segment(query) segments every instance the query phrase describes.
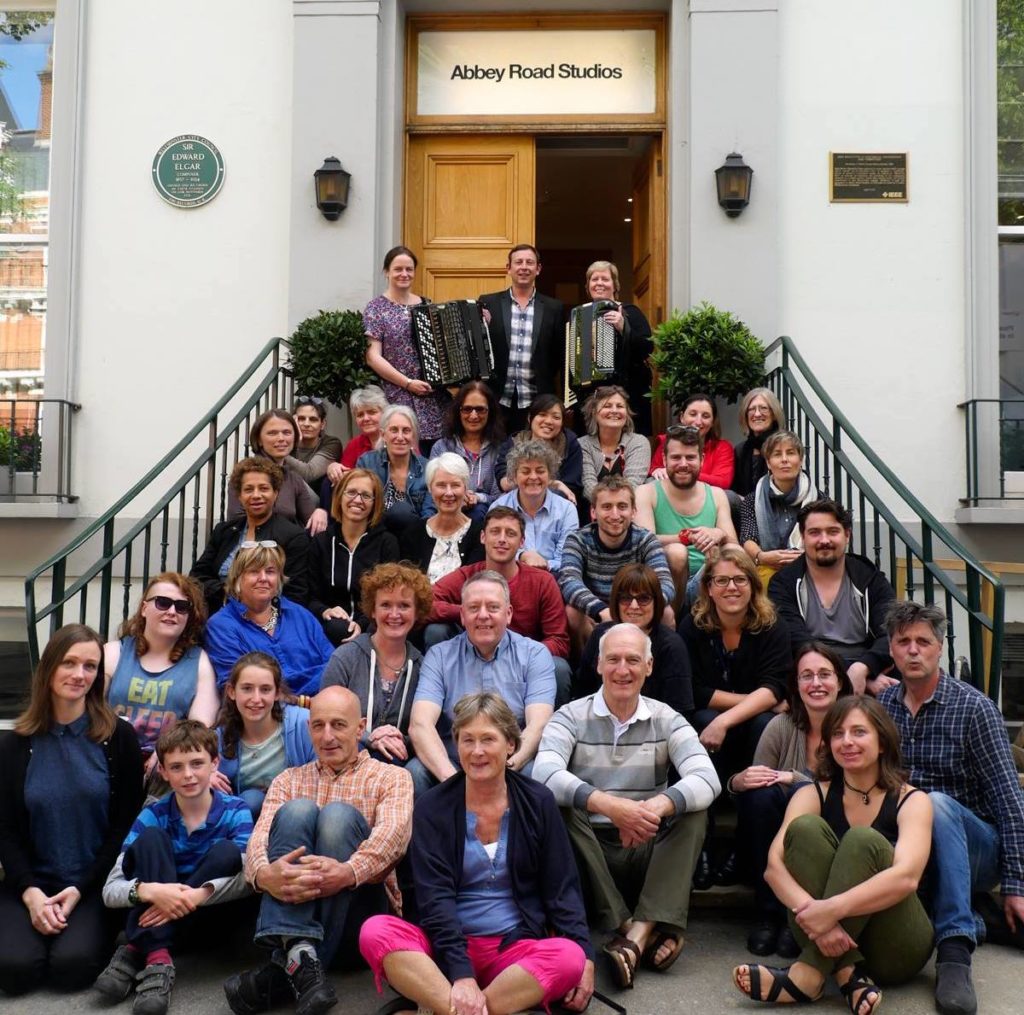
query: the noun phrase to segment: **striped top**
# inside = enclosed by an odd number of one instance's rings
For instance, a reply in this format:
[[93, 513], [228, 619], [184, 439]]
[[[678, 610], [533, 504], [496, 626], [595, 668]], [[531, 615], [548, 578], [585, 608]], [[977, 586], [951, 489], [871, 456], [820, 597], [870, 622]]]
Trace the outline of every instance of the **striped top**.
[[[673, 801], [677, 813], [706, 810], [720, 792], [720, 783], [713, 765], [690, 723], [664, 703], [641, 696], [633, 719], [623, 728], [608, 711], [601, 689], [593, 694], [570, 702], [557, 711], [544, 729], [533, 769], [533, 778], [549, 787], [559, 805], [585, 809], [589, 797], [598, 790], [640, 801], [662, 792]], [[590, 817], [593, 824], [610, 824], [609, 818], [593, 813]], [[677, 782], [668, 785], [670, 763], [678, 774]]]
[[171, 839], [177, 873], [182, 882], [194, 872], [211, 847], [220, 840], [229, 839], [235, 842], [241, 853], [245, 854], [253, 826], [251, 813], [243, 799], [211, 789], [212, 799], [206, 821], [189, 834], [173, 793], [143, 808], [133, 824], [123, 844], [123, 854], [146, 828], [155, 827], [166, 831]]

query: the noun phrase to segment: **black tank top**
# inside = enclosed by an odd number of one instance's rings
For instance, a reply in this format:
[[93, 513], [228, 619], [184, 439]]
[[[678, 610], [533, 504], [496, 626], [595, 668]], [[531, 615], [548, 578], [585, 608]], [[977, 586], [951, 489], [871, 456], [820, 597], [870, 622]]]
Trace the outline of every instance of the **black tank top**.
[[[842, 780], [833, 780], [830, 784], [827, 794], [823, 794], [820, 783], [814, 782], [820, 801], [821, 816], [840, 840], [850, 827], [843, 805], [843, 794], [844, 786]], [[880, 809], [870, 827], [876, 830], [895, 847], [898, 836], [898, 828], [897, 819], [899, 811], [908, 798], [920, 790], [913, 789], [900, 800], [898, 793], [888, 793], [884, 798]]]

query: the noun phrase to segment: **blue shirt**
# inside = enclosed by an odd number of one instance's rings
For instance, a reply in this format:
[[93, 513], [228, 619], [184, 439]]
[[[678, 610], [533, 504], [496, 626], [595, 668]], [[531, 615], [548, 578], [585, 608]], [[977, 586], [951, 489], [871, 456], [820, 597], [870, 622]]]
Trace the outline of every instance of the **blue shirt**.
[[466, 816], [466, 839], [463, 860], [463, 876], [457, 894], [456, 907], [463, 934], [470, 936], [503, 936], [519, 924], [520, 914], [513, 895], [513, 888], [507, 860], [509, 813], [507, 809], [502, 817], [493, 861], [476, 835], [477, 815], [467, 809]]
[[235, 842], [241, 852], [245, 852], [253, 827], [252, 816], [245, 802], [239, 798], [212, 789], [212, 802], [205, 822], [189, 833], [182, 818], [174, 793], [145, 807], [134, 822], [123, 844], [122, 851], [126, 851], [145, 829], [155, 827], [167, 832], [171, 840], [178, 876], [183, 879], [192, 874], [212, 846], [220, 840], [229, 839]]
[[53, 724], [48, 732], [31, 736], [31, 753], [25, 779], [25, 803], [29, 818], [29, 833], [38, 864], [35, 869], [38, 878], [56, 890], [78, 883], [100, 849], [109, 827], [109, 773], [103, 745], [88, 738], [89, 716], [84, 714], [68, 725]]
[[568, 500], [548, 489], [544, 502], [533, 518], [520, 506], [517, 489], [513, 489], [499, 497], [493, 502], [492, 507], [503, 506], [512, 508], [520, 513], [525, 522], [525, 537], [523, 549], [536, 551], [548, 561], [551, 573], [560, 570], [564, 544], [569, 534], [579, 528], [577, 507]]
[[506, 630], [491, 660], [485, 660], [471, 643], [466, 632], [432, 647], [424, 657], [414, 701], [431, 701], [443, 710], [437, 729], [443, 739], [449, 736], [455, 703], [465, 694], [492, 691], [500, 695], [510, 707], [521, 727], [525, 725], [525, 706], [532, 704], [554, 705], [555, 693], [554, 663], [549, 650], [541, 643]]

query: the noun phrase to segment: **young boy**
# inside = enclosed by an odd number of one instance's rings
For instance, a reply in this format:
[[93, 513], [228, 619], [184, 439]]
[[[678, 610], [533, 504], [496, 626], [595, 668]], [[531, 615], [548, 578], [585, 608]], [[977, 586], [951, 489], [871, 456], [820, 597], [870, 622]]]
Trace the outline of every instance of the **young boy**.
[[217, 734], [199, 721], [184, 720], [162, 733], [155, 746], [161, 774], [173, 792], [143, 809], [128, 832], [120, 855], [104, 886], [103, 899], [108, 908], [131, 906], [126, 929], [127, 944], [118, 947], [106, 969], [96, 980], [96, 989], [109, 1001], [123, 1001], [135, 986], [134, 1015], [162, 1015], [167, 1011], [175, 975], [170, 949], [176, 933], [176, 921], [205, 906], [239, 897], [248, 891], [242, 872], [245, 851], [253, 826], [250, 812], [243, 800], [211, 788], [211, 779], [218, 766]]

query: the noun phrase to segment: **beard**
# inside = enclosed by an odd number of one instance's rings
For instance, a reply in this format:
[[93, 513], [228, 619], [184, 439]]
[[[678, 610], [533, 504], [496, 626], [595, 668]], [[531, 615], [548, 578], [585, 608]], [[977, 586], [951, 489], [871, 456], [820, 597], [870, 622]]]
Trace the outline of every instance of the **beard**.
[[699, 478], [699, 472], [684, 473], [672, 471], [668, 473], [669, 482], [676, 488], [682, 490], [689, 490], [695, 487]]

